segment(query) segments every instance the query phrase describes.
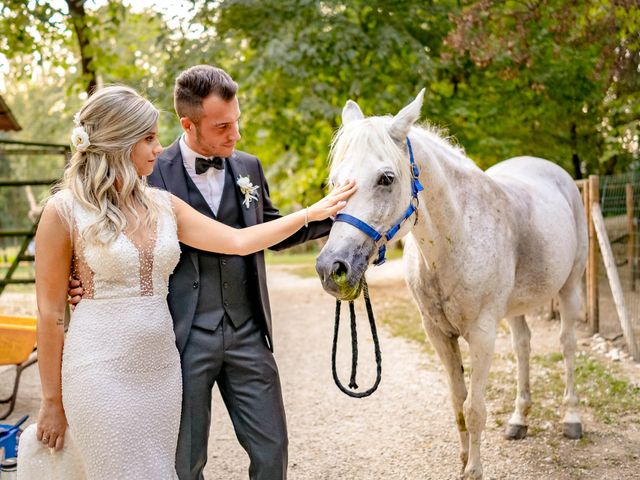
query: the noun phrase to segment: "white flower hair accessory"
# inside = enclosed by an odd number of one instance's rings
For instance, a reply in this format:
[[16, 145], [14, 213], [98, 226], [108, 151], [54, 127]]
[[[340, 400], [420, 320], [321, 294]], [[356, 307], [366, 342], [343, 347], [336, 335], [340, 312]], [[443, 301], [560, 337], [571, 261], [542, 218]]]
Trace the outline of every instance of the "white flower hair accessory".
[[85, 152], [91, 144], [87, 133], [83, 126], [79, 126], [74, 128], [71, 136], [71, 142], [78, 152]]
[[243, 205], [248, 209], [252, 201], [258, 201], [258, 198], [256, 194], [259, 187], [252, 184], [248, 176], [238, 176], [237, 184], [240, 190], [244, 197]]
[[80, 117], [80, 112], [76, 112], [73, 117], [73, 120], [74, 124], [76, 127], [81, 126]]

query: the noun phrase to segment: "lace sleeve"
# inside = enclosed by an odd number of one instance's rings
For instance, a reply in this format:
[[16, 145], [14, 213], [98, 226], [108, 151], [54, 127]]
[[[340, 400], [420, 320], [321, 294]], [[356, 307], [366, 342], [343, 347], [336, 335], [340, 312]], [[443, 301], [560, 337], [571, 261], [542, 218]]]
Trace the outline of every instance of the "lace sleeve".
[[63, 189], [58, 191], [46, 200], [46, 204], [55, 208], [58, 215], [61, 220], [66, 226], [73, 244], [74, 234], [74, 230], [73, 201], [73, 195], [71, 191], [67, 189]]
[[172, 198], [171, 200], [172, 195], [170, 192], [152, 187], [148, 187], [149, 194], [159, 206], [161, 211], [166, 212], [169, 216], [175, 225], [177, 225], [177, 221], [173, 205]]

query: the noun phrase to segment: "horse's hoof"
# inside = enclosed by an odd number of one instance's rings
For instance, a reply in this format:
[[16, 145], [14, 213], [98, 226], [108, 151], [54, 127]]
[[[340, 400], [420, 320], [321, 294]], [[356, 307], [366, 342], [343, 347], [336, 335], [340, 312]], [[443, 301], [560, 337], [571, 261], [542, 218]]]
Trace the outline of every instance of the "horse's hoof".
[[583, 434], [582, 433], [582, 427], [581, 423], [563, 423], [563, 435], [570, 439], [581, 439]]
[[464, 471], [462, 476], [463, 480], [482, 480], [483, 478], [483, 470], [481, 466], [474, 468], [466, 468]]
[[528, 429], [528, 425], [522, 425], [508, 424], [505, 433], [505, 439], [510, 440], [520, 440], [525, 438], [527, 434]]

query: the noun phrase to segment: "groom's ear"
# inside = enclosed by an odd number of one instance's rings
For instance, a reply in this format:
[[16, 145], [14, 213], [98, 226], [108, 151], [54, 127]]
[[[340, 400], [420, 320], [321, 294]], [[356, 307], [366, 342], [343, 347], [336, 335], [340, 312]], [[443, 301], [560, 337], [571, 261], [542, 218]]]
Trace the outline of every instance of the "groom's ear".
[[187, 132], [194, 128], [195, 128], [195, 124], [187, 117], [180, 117], [180, 123], [185, 132]]

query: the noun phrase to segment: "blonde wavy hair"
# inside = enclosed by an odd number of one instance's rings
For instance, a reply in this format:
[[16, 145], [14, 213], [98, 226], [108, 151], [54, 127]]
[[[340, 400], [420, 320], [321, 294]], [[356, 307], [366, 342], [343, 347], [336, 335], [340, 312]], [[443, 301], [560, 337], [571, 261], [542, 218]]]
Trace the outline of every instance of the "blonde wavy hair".
[[[150, 195], [146, 180], [138, 176], [131, 158], [133, 146], [155, 128], [160, 112], [148, 101], [131, 88], [123, 86], [107, 86], [97, 91], [87, 99], [76, 116], [76, 121], [88, 134], [90, 145], [82, 151], [75, 151], [65, 171], [60, 187], [70, 190], [81, 206], [95, 214], [95, 219], [81, 233], [83, 242], [111, 244], [128, 226], [126, 213], [131, 216], [135, 223], [133, 230], [137, 229], [141, 224], [150, 229], [154, 227], [158, 214], [159, 206]], [[136, 207], [142, 207], [145, 213], [141, 217]]]

